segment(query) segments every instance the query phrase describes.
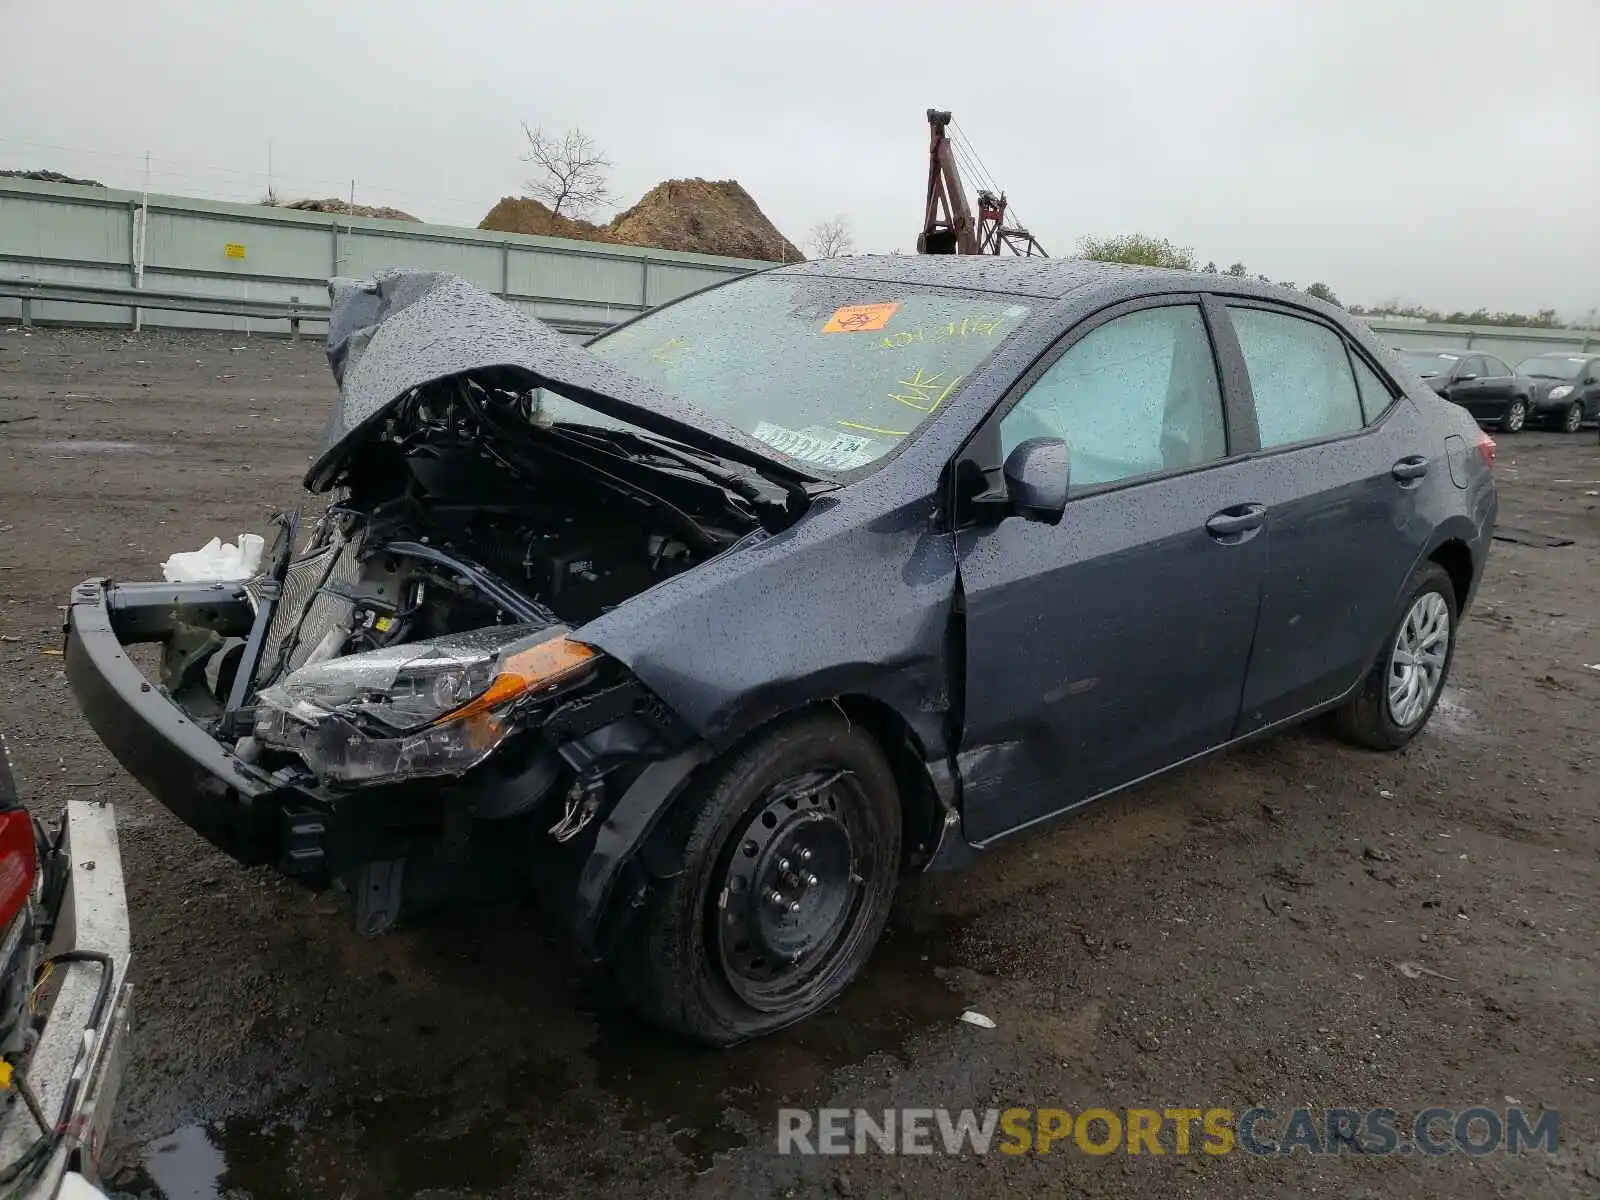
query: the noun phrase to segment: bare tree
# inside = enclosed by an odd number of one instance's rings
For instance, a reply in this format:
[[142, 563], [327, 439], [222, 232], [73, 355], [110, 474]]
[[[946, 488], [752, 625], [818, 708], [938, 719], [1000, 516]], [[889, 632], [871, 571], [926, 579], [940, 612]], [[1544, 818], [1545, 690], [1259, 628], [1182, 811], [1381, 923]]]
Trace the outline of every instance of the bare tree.
[[582, 129], [574, 128], [559, 137], [548, 135], [539, 127], [530, 128], [524, 121], [522, 127], [531, 149], [521, 160], [534, 164], [540, 175], [525, 182], [525, 194], [546, 204], [554, 215], [581, 217], [613, 201], [606, 177], [613, 164]]
[[853, 249], [853, 239], [848, 216], [841, 214], [831, 220], [820, 222], [811, 229], [806, 238], [806, 247], [814, 257], [824, 259], [849, 255]]

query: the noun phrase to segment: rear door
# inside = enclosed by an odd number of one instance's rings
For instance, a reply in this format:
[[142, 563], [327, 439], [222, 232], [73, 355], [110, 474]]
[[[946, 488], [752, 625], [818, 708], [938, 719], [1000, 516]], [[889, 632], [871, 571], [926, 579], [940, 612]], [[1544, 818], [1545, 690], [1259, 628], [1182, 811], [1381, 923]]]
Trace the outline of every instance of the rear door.
[[1497, 410], [1503, 411], [1509, 404], [1515, 394], [1515, 377], [1509, 366], [1497, 357], [1483, 354], [1482, 359], [1485, 368], [1483, 378], [1484, 383], [1483, 394], [1485, 400], [1493, 402]]
[[1468, 354], [1460, 359], [1453, 370], [1447, 393], [1449, 398], [1477, 416], [1483, 415], [1484, 375], [1486, 368], [1482, 355]]
[[1165, 297], [1110, 310], [1071, 332], [1014, 389], [963, 455], [990, 475], [1007, 452], [1027, 437], [1060, 437], [1071, 444], [1072, 481], [1063, 519], [1055, 526], [1013, 516], [958, 524], [957, 546], [965, 619], [965, 686], [961, 751], [965, 834], [978, 843], [1057, 813], [1226, 740], [1235, 724], [1266, 559], [1262, 512], [1244, 461], [1230, 457], [1230, 428], [1203, 309], [1196, 298]]
[[1398, 593], [1423, 549], [1428, 527], [1416, 511], [1419, 489], [1428, 472], [1448, 470], [1417, 409], [1381, 371], [1333, 325], [1300, 310], [1243, 300], [1228, 302], [1229, 325], [1237, 340], [1229, 350], [1242, 356], [1262, 450], [1253, 462], [1249, 490], [1266, 508], [1270, 560], [1237, 732], [1242, 736], [1341, 697], [1367, 669], [1391, 622]]

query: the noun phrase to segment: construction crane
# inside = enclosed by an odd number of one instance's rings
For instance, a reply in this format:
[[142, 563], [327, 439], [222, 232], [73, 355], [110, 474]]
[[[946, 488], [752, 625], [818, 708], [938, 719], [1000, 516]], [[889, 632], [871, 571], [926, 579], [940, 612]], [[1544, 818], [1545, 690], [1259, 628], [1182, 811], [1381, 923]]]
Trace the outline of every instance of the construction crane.
[[994, 187], [970, 143], [963, 139], [971, 173], [990, 185], [977, 191], [977, 220], [968, 203], [957, 162], [957, 145], [948, 135], [954, 120], [951, 112], [929, 109], [926, 114], [930, 133], [929, 167], [924, 224], [916, 244], [918, 254], [1001, 254], [1002, 247], [1019, 256], [1048, 256], [1031, 232], [1018, 225], [1006, 225], [1008, 202], [1005, 193]]

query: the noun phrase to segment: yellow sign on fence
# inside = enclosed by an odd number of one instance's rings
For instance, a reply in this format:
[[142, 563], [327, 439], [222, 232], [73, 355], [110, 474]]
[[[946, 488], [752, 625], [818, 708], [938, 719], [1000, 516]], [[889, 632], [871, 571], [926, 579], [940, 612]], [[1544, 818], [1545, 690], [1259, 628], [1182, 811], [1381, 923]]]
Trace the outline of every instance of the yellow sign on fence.
[[227, 243], [224, 247], [225, 256], [231, 259], [244, 260], [247, 256], [247, 250], [245, 244], [233, 243]]

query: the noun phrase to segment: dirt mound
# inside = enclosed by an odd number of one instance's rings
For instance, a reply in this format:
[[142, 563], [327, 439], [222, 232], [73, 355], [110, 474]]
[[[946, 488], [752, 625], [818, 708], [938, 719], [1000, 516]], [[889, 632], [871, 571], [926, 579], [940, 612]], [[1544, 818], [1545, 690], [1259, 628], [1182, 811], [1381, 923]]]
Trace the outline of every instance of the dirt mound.
[[555, 214], [541, 202], [530, 198], [504, 197], [494, 206], [480, 223], [478, 229], [583, 240], [608, 241], [605, 227]]
[[804, 257], [772, 224], [741, 185], [734, 180], [714, 181], [694, 179], [664, 181], [649, 192], [632, 208], [619, 215], [609, 227], [617, 242], [659, 247], [676, 250], [766, 260], [796, 261]]
[[383, 206], [353, 205], [346, 201], [334, 198], [321, 199], [304, 199], [284, 203], [278, 206], [286, 209], [416, 222], [420, 223], [420, 218], [395, 208]]
[[0, 170], [0, 177], [19, 178], [45, 182], [105, 188], [103, 183], [94, 180], [71, 177], [51, 170]]
[[542, 235], [769, 261], [800, 261], [804, 256], [772, 224], [741, 185], [733, 181], [666, 180], [608, 224], [602, 226], [553, 214], [537, 200], [504, 197], [480, 223], [479, 229]]

